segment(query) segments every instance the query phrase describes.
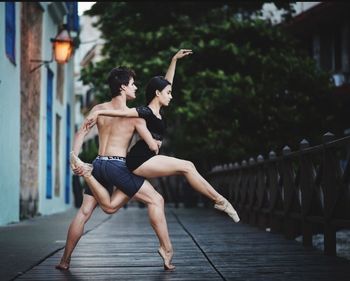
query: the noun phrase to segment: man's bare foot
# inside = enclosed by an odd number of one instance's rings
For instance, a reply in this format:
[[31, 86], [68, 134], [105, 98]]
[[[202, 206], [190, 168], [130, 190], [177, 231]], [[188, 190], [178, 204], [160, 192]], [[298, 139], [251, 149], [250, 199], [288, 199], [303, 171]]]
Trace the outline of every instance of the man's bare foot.
[[236, 211], [231, 204], [226, 198], [222, 197], [215, 203], [214, 208], [218, 209], [218, 210], [226, 212], [237, 224], [240, 220], [240, 219]]
[[70, 154], [70, 162], [74, 169], [75, 168], [81, 168], [84, 177], [88, 177], [91, 176], [91, 175], [93, 168], [92, 164], [84, 163], [79, 157], [75, 155], [73, 151], [71, 151]]
[[160, 248], [159, 246], [158, 253], [162, 258], [164, 262], [164, 270], [171, 271], [171, 270], [175, 270], [175, 266], [171, 264], [171, 262], [173, 255], [173, 251], [168, 251], [164, 250], [161, 246]]
[[55, 266], [56, 269], [61, 270], [68, 270], [70, 266], [70, 258], [66, 261], [65, 262], [62, 258], [59, 264]]

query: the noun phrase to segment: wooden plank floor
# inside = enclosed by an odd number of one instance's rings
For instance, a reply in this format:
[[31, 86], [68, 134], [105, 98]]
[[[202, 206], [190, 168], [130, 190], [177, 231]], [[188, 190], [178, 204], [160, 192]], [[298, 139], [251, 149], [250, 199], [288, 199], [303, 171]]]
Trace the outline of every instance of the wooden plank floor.
[[18, 278], [18, 280], [168, 280], [286, 280], [343, 280], [350, 281], [350, 261], [342, 258], [324, 256], [322, 252], [312, 249], [306, 249], [298, 242], [285, 240], [282, 236], [265, 232], [256, 228], [241, 223], [235, 224], [229, 218], [218, 211], [200, 208], [194, 209], [166, 209], [169, 230], [175, 252], [173, 262], [177, 267], [174, 272], [165, 272], [162, 267], [162, 261], [156, 252], [158, 243], [153, 231], [150, 226], [146, 209], [129, 208], [122, 210], [97, 228], [84, 235], [77, 247], [72, 257], [71, 267], [68, 272], [59, 271], [54, 268], [62, 254], [62, 250], [56, 253]]

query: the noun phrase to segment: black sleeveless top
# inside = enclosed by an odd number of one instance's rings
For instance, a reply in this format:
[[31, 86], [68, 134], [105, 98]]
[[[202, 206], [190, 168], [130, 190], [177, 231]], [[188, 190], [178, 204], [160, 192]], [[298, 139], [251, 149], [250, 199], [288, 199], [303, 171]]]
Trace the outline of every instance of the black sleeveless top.
[[164, 120], [159, 118], [155, 115], [153, 113], [151, 109], [147, 106], [141, 106], [136, 108], [136, 109], [138, 113], [141, 118], [145, 119], [148, 130], [150, 131], [154, 139], [159, 140], [163, 140], [163, 136], [165, 132], [165, 124]]
[[[143, 139], [139, 139], [136, 143], [131, 149], [127, 155], [126, 160], [126, 164], [130, 171], [134, 171], [136, 169], [146, 161], [152, 157], [156, 155], [154, 151], [151, 151], [146, 143]], [[148, 106], [141, 106], [136, 108], [138, 113], [141, 118], [145, 119], [147, 127], [151, 134], [154, 139], [162, 141], [165, 133], [166, 125], [164, 120], [157, 117]]]

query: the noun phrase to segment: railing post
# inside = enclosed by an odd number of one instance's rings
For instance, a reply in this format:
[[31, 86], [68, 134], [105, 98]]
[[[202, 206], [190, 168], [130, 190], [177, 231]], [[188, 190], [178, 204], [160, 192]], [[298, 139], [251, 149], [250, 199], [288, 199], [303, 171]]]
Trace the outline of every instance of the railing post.
[[262, 209], [267, 199], [266, 192], [265, 171], [263, 161], [264, 163], [264, 158], [262, 155], [258, 155], [257, 160], [258, 165], [257, 168], [257, 190], [256, 194], [257, 198], [256, 205], [257, 217], [257, 221], [258, 227], [265, 229], [266, 228], [268, 224], [268, 219], [264, 209], [263, 211]]
[[242, 221], [247, 222], [249, 217], [249, 212], [248, 214], [246, 203], [247, 205], [247, 178], [248, 180], [247, 173], [247, 168], [246, 170], [247, 165], [247, 161], [245, 160], [244, 159], [241, 163], [241, 172], [240, 177], [241, 175], [240, 188], [240, 193], [241, 197], [240, 204], [239, 204], [242, 216], [240, 216]]
[[326, 255], [336, 255], [336, 232], [335, 227], [331, 224], [333, 210], [334, 208], [333, 204], [335, 203], [336, 197], [337, 188], [335, 180], [335, 169], [334, 156], [332, 152], [332, 148], [327, 148], [325, 145], [334, 139], [334, 135], [328, 131], [323, 137], [324, 150], [323, 155], [324, 155], [323, 160], [323, 180], [324, 202], [324, 251]]
[[281, 174], [283, 181], [283, 187], [282, 191], [283, 199], [283, 205], [284, 217], [283, 222], [284, 230], [284, 234], [287, 239], [293, 239], [296, 237], [297, 229], [296, 221], [292, 218], [291, 214], [293, 201], [295, 198], [294, 174], [294, 170], [292, 164], [292, 160], [288, 156], [292, 152], [289, 146], [285, 146], [282, 151], [283, 157], [281, 168]]
[[[271, 232], [276, 233], [280, 232], [281, 230], [280, 220], [279, 220], [278, 216], [274, 213], [276, 208], [277, 203], [279, 194], [278, 185], [278, 170], [276, 161], [274, 161], [269, 163], [268, 169], [269, 185], [269, 210], [270, 218]], [[276, 158], [276, 154], [273, 150], [269, 154], [269, 159], [271, 160], [275, 160]]]
[[254, 164], [255, 166], [255, 161], [253, 157], [250, 157], [249, 160], [249, 173], [248, 171], [249, 176], [248, 193], [248, 197], [249, 219], [249, 223], [252, 225], [256, 225], [256, 213], [254, 209], [255, 198], [256, 190], [256, 174]]
[[305, 138], [299, 143], [300, 151], [300, 189], [302, 194], [301, 207], [302, 225], [302, 229], [303, 245], [307, 247], [312, 247], [312, 234], [313, 236], [312, 226], [311, 222], [307, 222], [306, 218], [310, 208], [311, 203], [312, 187], [311, 179], [312, 175], [311, 170], [311, 163], [307, 160], [307, 156], [303, 155], [303, 151], [309, 147], [309, 143]]
[[240, 196], [240, 182], [241, 178], [240, 171], [239, 172], [240, 165], [236, 161], [233, 165], [233, 172], [234, 176], [233, 187], [233, 200], [231, 200], [232, 203], [238, 208], [239, 208]]

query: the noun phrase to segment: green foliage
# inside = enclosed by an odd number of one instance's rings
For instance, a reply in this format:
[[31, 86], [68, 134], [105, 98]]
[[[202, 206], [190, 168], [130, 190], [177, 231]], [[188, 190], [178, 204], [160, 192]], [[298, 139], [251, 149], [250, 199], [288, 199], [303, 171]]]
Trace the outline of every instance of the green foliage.
[[98, 153], [98, 147], [96, 142], [92, 139], [90, 139], [84, 146], [82, 151], [79, 155], [79, 158], [84, 162], [88, 163], [92, 163], [93, 161], [96, 157]]
[[[103, 52], [105, 56], [104, 60], [83, 70], [82, 80], [93, 85], [101, 101], [108, 99], [108, 90], [105, 82], [108, 72], [114, 67], [120, 65], [128, 66], [136, 70], [139, 96], [134, 104], [144, 103], [143, 94], [146, 83], [153, 75], [164, 75], [173, 54], [180, 48], [191, 48], [195, 54], [178, 62], [173, 88], [174, 98], [170, 107], [165, 110], [168, 121], [168, 152], [193, 161], [205, 168], [218, 163], [234, 161], [240, 158], [265, 153], [272, 149], [279, 151], [285, 144], [295, 149], [302, 138], [319, 142], [322, 134], [330, 130], [335, 133], [341, 132], [344, 125], [336, 114], [342, 105], [334, 105], [335, 112], [329, 109], [329, 95], [331, 87], [329, 75], [318, 70], [313, 61], [300, 51], [296, 42], [277, 26], [273, 26], [270, 22], [252, 18], [246, 15], [257, 14], [263, 2], [202, 2], [96, 2], [89, 14], [101, 17], [97, 25], [101, 30], [106, 41]], [[282, 8], [289, 9], [289, 4], [280, 4]]]

